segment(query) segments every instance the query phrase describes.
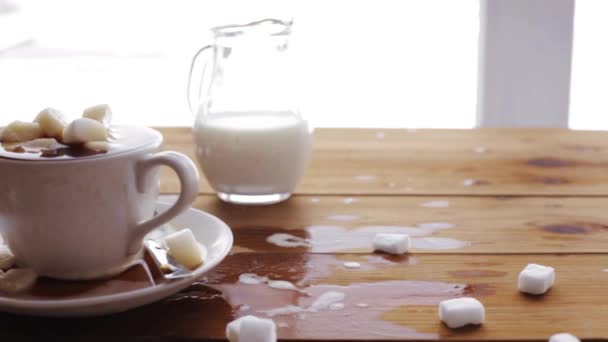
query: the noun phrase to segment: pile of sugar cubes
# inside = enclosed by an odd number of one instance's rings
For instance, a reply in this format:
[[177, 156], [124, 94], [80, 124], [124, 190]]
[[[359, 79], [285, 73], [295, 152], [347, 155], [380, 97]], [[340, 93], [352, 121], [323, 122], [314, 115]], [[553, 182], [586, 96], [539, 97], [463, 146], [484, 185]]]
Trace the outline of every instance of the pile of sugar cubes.
[[105, 104], [93, 106], [85, 109], [81, 117], [68, 123], [63, 113], [56, 109], [52, 108], [43, 109], [32, 122], [20, 121], [14, 121], [0, 131], [0, 140], [8, 150], [22, 148], [56, 149], [70, 145], [82, 145], [86, 148], [93, 150], [107, 150], [108, 130], [112, 116], [112, 112], [109, 106]]

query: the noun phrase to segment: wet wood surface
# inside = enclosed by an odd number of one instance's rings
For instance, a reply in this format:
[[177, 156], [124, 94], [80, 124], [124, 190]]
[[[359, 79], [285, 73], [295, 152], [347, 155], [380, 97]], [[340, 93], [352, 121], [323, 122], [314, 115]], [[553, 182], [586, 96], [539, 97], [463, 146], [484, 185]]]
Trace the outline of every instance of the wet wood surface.
[[[123, 313], [103, 317], [76, 319], [50, 319], [0, 314], [0, 338], [22, 337], [45, 338], [52, 336], [106, 340], [222, 340], [227, 322], [249, 313], [276, 321], [280, 340], [401, 340], [412, 339], [545, 341], [551, 334], [567, 331], [585, 339], [608, 339], [608, 298], [605, 293], [608, 286], [608, 197], [608, 139], [605, 133], [546, 129], [420, 130], [357, 130], [318, 129], [312, 165], [292, 199], [274, 206], [235, 206], [218, 201], [204, 181], [194, 207], [218, 216], [232, 227], [236, 245], [223, 263], [187, 289], [159, 302]], [[446, 298], [473, 296], [485, 304], [487, 316], [484, 325], [450, 330], [438, 320], [437, 303]], [[544, 296], [529, 296], [517, 292], [517, 274], [530, 262], [556, 267], [556, 285]], [[412, 235], [414, 247], [408, 255], [394, 256], [373, 252], [369, 241], [375, 232], [402, 232]], [[194, 155], [189, 128], [164, 128], [165, 148]], [[180, 189], [175, 175], [163, 169], [161, 201], [171, 201]], [[319, 306], [320, 298], [330, 292], [343, 294], [344, 298]], [[290, 281], [297, 289], [281, 290], [270, 286], [273, 280]], [[280, 247], [272, 237], [284, 237], [296, 247]], [[244, 276], [257, 280], [258, 284], [246, 284], [238, 280]], [[347, 268], [345, 262], [359, 262], [359, 268]]]
[[[271, 206], [241, 206], [224, 203], [212, 195], [199, 197], [194, 206], [223, 219], [233, 230], [235, 237], [235, 251], [291, 253], [296, 252], [328, 253], [372, 253], [371, 240], [375, 232], [392, 232], [409, 234], [413, 239], [414, 253], [506, 253], [601, 253], [607, 251], [608, 246], [608, 198], [552, 197], [494, 197], [448, 196], [438, 197], [396, 196], [295, 196], [287, 202]], [[308, 246], [285, 248], [268, 242], [267, 238], [273, 234], [290, 234], [308, 242]]]
[[[296, 192], [303, 194], [330, 194], [473, 195], [608, 195], [608, 144], [608, 133], [600, 131], [573, 131], [562, 129], [492, 129], [456, 130], [355, 129], [317, 129], [315, 136], [313, 158], [309, 169]], [[165, 149], [183, 152], [195, 159], [190, 129], [184, 128], [162, 129], [165, 139]], [[163, 174], [163, 191], [176, 193], [179, 188], [177, 179], [166, 169]], [[201, 185], [201, 193], [213, 193], [205, 181]]]

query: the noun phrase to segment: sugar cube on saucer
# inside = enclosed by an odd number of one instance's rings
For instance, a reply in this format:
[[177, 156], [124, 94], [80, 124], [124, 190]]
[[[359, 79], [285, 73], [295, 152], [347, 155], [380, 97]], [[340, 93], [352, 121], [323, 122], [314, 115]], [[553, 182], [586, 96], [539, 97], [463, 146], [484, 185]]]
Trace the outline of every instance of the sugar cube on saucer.
[[4, 128], [0, 137], [0, 141], [5, 142], [22, 142], [31, 140], [43, 137], [43, 132], [39, 124], [35, 122], [14, 121]]
[[5, 245], [0, 245], [0, 270], [5, 270], [14, 266], [15, 260], [15, 259], [12, 253], [9, 248]]
[[54, 138], [61, 141], [63, 136], [63, 131], [66, 125], [67, 124], [63, 115], [61, 112], [53, 108], [46, 108], [41, 111], [37, 116], [34, 121], [39, 124], [42, 131], [45, 136], [50, 138]]
[[0, 291], [8, 293], [16, 293], [25, 291], [31, 288], [35, 283], [37, 276], [31, 269], [27, 268], [14, 268], [0, 274]]
[[379, 233], [374, 236], [373, 241], [373, 247], [375, 251], [382, 251], [391, 254], [402, 254], [406, 253], [409, 249], [411, 244], [409, 235], [405, 234]]
[[559, 333], [553, 335], [549, 338], [549, 342], [581, 342], [578, 338], [571, 334], [567, 333]]
[[483, 304], [476, 299], [472, 298], [457, 298], [441, 301], [439, 305], [439, 313], [440, 319], [451, 329], [463, 327], [470, 324], [474, 324], [475, 325], [483, 323], [485, 316], [485, 310]]
[[178, 262], [184, 266], [192, 270], [196, 268], [203, 263], [206, 256], [206, 249], [196, 241], [196, 239], [190, 229], [186, 228], [166, 236], [164, 239], [164, 243], [168, 249], [168, 253]]
[[101, 123], [106, 126], [109, 126], [111, 121], [112, 116], [112, 112], [108, 104], [100, 104], [85, 109], [83, 113], [83, 117], [95, 120]]
[[250, 315], [239, 318], [229, 323], [226, 328], [226, 336], [230, 342], [275, 342], [277, 339], [275, 322], [270, 319], [260, 318]]
[[522, 292], [534, 295], [538, 295], [543, 294], [549, 290], [553, 286], [555, 277], [554, 268], [536, 264], [529, 264], [520, 272], [518, 280], [518, 289]]

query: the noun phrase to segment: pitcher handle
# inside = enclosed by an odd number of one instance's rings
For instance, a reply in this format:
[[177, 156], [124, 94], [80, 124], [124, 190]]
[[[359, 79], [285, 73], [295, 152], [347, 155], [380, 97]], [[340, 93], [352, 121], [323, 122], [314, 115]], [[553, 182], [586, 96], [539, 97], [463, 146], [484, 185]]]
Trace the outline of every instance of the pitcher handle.
[[[196, 115], [195, 111], [192, 104], [192, 80], [194, 68], [196, 64], [198, 57], [204, 52], [209, 49], [213, 47], [213, 45], [207, 45], [197, 51], [193, 57], [191, 63], [188, 77], [187, 90], [187, 95], [188, 105], [191, 112]], [[204, 77], [207, 65], [207, 62], [203, 68], [202, 76], [201, 76], [200, 80], [197, 95], [198, 93], [198, 100], [200, 100], [200, 96], [202, 85], [203, 80], [204, 82]]]

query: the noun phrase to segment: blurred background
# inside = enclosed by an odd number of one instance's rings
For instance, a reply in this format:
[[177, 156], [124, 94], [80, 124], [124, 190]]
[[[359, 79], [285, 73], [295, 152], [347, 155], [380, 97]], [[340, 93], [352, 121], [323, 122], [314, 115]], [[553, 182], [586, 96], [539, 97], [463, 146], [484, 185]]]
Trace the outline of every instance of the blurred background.
[[[0, 126], [15, 119], [30, 120], [44, 107], [53, 106], [74, 117], [79, 115], [84, 107], [98, 103], [109, 103], [114, 110], [116, 122], [148, 125], [187, 126], [194, 122], [186, 103], [186, 80], [191, 57], [197, 49], [209, 42], [208, 28], [219, 25], [247, 22], [268, 17], [294, 18], [294, 42], [300, 62], [299, 89], [301, 107], [305, 115], [316, 126], [343, 127], [471, 128], [475, 125], [479, 20], [479, 0], [415, 0], [301, 1], [107, 0], [0, 0]], [[608, 46], [604, 43], [607, 26], [608, 1], [580, 0], [576, 2], [570, 118], [570, 127], [577, 129], [608, 129], [608, 97], [604, 95], [608, 73]]]

